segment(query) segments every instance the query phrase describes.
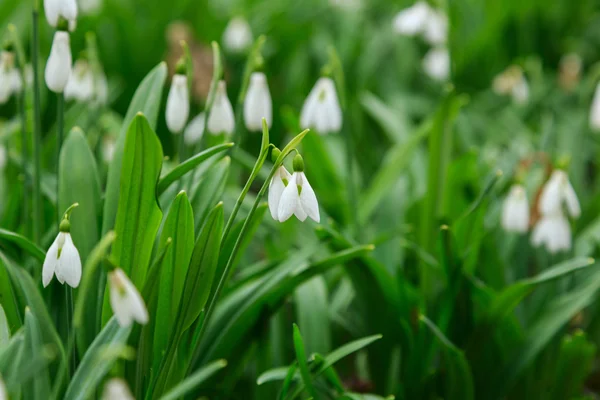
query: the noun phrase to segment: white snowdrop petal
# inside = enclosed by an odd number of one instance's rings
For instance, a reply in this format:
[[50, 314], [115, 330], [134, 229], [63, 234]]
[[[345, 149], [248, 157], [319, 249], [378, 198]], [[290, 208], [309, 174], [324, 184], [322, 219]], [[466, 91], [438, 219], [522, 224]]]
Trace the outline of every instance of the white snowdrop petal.
[[431, 10], [428, 15], [427, 20], [424, 27], [423, 35], [426, 41], [431, 45], [436, 46], [445, 44], [447, 40], [448, 30], [448, 21], [447, 16], [443, 13], [435, 10]]
[[66, 86], [71, 72], [72, 57], [71, 55], [69, 34], [67, 32], [57, 31], [54, 36], [52, 47], [45, 69], [45, 80], [49, 89], [57, 93], [62, 93]]
[[219, 81], [214, 102], [208, 119], [207, 128], [210, 134], [217, 135], [222, 133], [231, 134], [234, 132], [235, 124], [235, 119], [232, 106], [227, 96], [225, 81]]
[[304, 173], [299, 173], [302, 180], [302, 189], [300, 195], [300, 201], [302, 208], [308, 216], [316, 222], [320, 222], [320, 215], [318, 202], [315, 194]]
[[268, 126], [272, 127], [272, 101], [268, 86], [267, 80], [265, 74], [260, 72], [254, 72], [251, 76], [247, 93], [244, 102], [244, 119], [246, 127], [249, 131], [262, 131], [262, 118], [265, 118]]
[[189, 116], [189, 94], [187, 78], [185, 75], [177, 74], [173, 78], [172, 84], [168, 95], [166, 107], [166, 119], [167, 125], [170, 131], [175, 134], [182, 132]]
[[137, 289], [130, 280], [127, 280], [126, 285], [127, 286], [128, 304], [129, 311], [133, 319], [140, 324], [146, 324], [149, 319], [148, 312], [146, 308], [145, 304], [141, 295]]
[[506, 231], [522, 233], [527, 232], [529, 224], [529, 207], [525, 190], [521, 185], [513, 185], [508, 195], [503, 204], [502, 215], [501, 220], [502, 226]]
[[600, 132], [600, 82], [596, 87], [594, 95], [591, 106], [589, 120], [590, 127], [595, 131]]
[[58, 279], [65, 282], [74, 288], [78, 287], [81, 279], [82, 271], [81, 259], [69, 233], [65, 233], [65, 242], [58, 260], [58, 265], [56, 269], [56, 274]]
[[563, 172], [559, 170], [555, 170], [544, 186], [540, 195], [539, 202], [539, 209], [542, 214], [548, 215], [561, 212], [561, 188], [560, 190], [562, 176]]
[[563, 196], [569, 213], [573, 218], [577, 218], [581, 215], [581, 210], [579, 202], [576, 194], [570, 182], [567, 180], [564, 184], [563, 191]]
[[59, 17], [61, 5], [61, 0], [44, 0], [44, 10], [46, 18], [48, 22], [52, 27], [56, 27]]
[[202, 112], [192, 119], [184, 131], [184, 141], [186, 145], [192, 145], [198, 143], [201, 139], [203, 135], [204, 131], [205, 121], [205, 114], [206, 113]]
[[283, 222], [290, 218], [296, 211], [298, 207], [299, 203], [298, 189], [295, 183], [296, 181], [296, 172], [294, 172], [291, 179], [288, 184], [285, 188], [281, 196], [279, 204], [278, 212], [278, 216], [277, 221]]
[[102, 397], [102, 400], [135, 400], [128, 387], [126, 382], [122, 379], [118, 378], [112, 378], [105, 384]]
[[423, 59], [423, 68], [427, 75], [436, 80], [442, 81], [447, 80], [450, 74], [450, 56], [448, 50], [443, 47], [438, 48], [431, 48], [426, 54]]
[[282, 195], [285, 189], [285, 186], [278, 172], [270, 182], [268, 196], [268, 202], [270, 213], [274, 220], [278, 220], [278, 213], [280, 201]]
[[47, 287], [55, 273], [58, 263], [59, 237], [58, 235], [47, 252], [44, 260], [42, 272], [42, 278], [43, 286]]
[[123, 279], [128, 279], [122, 270], [117, 268], [109, 273], [109, 300], [114, 314], [118, 322], [121, 327], [127, 327], [131, 325], [133, 321], [129, 308], [126, 287]]
[[299, 221], [304, 222], [306, 219], [308, 215], [299, 203], [299, 199], [298, 202], [298, 204], [295, 209], [294, 212], [294, 214]]
[[253, 37], [251, 27], [245, 19], [240, 17], [231, 19], [225, 29], [223, 36], [223, 42], [225, 49], [233, 53], [241, 53], [248, 49], [252, 45]]
[[60, 0], [61, 7], [60, 14], [66, 19], [70, 21], [75, 20], [77, 17], [77, 10], [78, 12], [76, 0]]
[[430, 13], [431, 9], [428, 4], [422, 1], [419, 1], [412, 6], [401, 11], [394, 17], [393, 23], [393, 27], [396, 32], [403, 35], [412, 36], [417, 34], [423, 31]]

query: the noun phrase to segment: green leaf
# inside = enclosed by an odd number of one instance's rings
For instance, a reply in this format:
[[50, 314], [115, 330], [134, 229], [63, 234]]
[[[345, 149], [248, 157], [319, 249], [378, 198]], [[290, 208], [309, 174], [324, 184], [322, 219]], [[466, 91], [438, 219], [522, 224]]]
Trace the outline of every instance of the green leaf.
[[123, 348], [126, 343], [132, 328], [130, 327], [124, 328], [120, 327], [114, 316], [106, 325], [88, 349], [75, 372], [64, 397], [65, 400], [82, 400], [89, 399], [93, 394], [99, 384], [116, 361], [123, 353]]
[[446, 371], [449, 375], [445, 377], [445, 382], [446, 392], [444, 398], [450, 400], [467, 400], [474, 399], [474, 386], [472, 373], [469, 365], [462, 351], [452, 344], [433, 322], [421, 314], [420, 321], [425, 324], [436, 337], [442, 346], [444, 355], [444, 360], [447, 365]]
[[194, 210], [195, 215], [195, 229], [197, 233], [202, 226], [208, 214], [221, 199], [227, 179], [231, 162], [229, 157], [225, 157], [217, 162], [208, 169], [201, 179], [192, 189], [190, 195], [190, 202]]
[[103, 215], [102, 233], [104, 234], [114, 227], [120, 198], [119, 193], [122, 186], [120, 181], [124, 180], [127, 184], [128, 182], [122, 175], [123, 154], [128, 133], [128, 129], [134, 118], [140, 112], [144, 114], [148, 119], [148, 123], [153, 129], [156, 125], [161, 99], [163, 89], [167, 75], [167, 68], [166, 63], [161, 62], [146, 76], [137, 89], [130, 104], [115, 146], [113, 159], [109, 166]]
[[174, 182], [187, 173], [191, 171], [204, 161], [216, 154], [217, 154], [232, 147], [235, 143], [225, 143], [210, 148], [203, 151], [188, 159], [174, 168], [167, 174], [161, 178], [158, 184], [157, 191], [159, 196]]
[[596, 351], [596, 345], [586, 338], [586, 334], [582, 331], [578, 331], [571, 335], [564, 337], [561, 344], [557, 362], [557, 368], [556, 375], [552, 381], [551, 400], [573, 399], [578, 395], [582, 395], [586, 380], [593, 371], [594, 362]]
[[70, 219], [72, 239], [79, 252], [83, 264], [99, 238], [99, 218], [101, 195], [100, 182], [94, 156], [82, 131], [78, 128], [73, 128], [61, 148], [59, 164], [59, 188], [58, 205], [59, 219], [66, 209], [76, 202], [79, 206]]
[[185, 395], [190, 392], [212, 376], [217, 372], [227, 366], [226, 360], [216, 360], [195, 372], [188, 377], [172, 389], [166, 394], [159, 399], [164, 400], [175, 400], [181, 398]]
[[[37, 320], [30, 310], [26, 307], [25, 312], [25, 329], [24, 356], [23, 361], [27, 361], [32, 359], [39, 354], [43, 354], [43, 349], [44, 343], [41, 330]], [[24, 398], [45, 400], [50, 398], [50, 376], [46, 367], [35, 375], [31, 384], [24, 387]]]
[[329, 316], [328, 299], [328, 293], [325, 281], [322, 276], [317, 276], [308, 281], [297, 288], [294, 294], [294, 302], [296, 306], [296, 311], [298, 323], [303, 327], [303, 338], [308, 353], [328, 353], [331, 349], [331, 332]]
[[11, 333], [8, 321], [3, 307], [0, 303], [0, 349], [4, 347], [9, 341], [11, 336]]
[[153, 361], [154, 369], [158, 369], [161, 360], [166, 352], [170, 335], [175, 327], [175, 321], [178, 312], [190, 261], [194, 247], [194, 223], [193, 212], [186, 193], [182, 191], [177, 195], [170, 208], [164, 224], [159, 243], [159, 248], [165, 247], [167, 240], [171, 239], [172, 243], [166, 252], [161, 266], [156, 313], [153, 323], [155, 327], [153, 345]]
[[6, 230], [0, 228], [0, 239], [8, 241], [13, 243], [29, 254], [37, 259], [38, 261], [43, 262], [45, 258], [45, 252], [38, 246], [27, 238], [17, 233]]
[[293, 323], [293, 339], [297, 362], [299, 371], [305, 386], [306, 386], [308, 392], [315, 400], [319, 398], [315, 389], [312, 382], [312, 378], [308, 367], [306, 355], [303, 340], [301, 334], [297, 325]]

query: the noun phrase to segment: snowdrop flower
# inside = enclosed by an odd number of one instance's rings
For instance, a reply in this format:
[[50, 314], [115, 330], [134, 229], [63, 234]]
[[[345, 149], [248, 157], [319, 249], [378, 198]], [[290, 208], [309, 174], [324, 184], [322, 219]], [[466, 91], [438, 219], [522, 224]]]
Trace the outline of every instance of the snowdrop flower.
[[107, 164], [110, 164], [114, 156], [115, 146], [116, 148], [116, 143], [115, 139], [109, 136], [104, 136], [103, 140], [102, 141], [102, 157], [103, 161]]
[[9, 100], [10, 96], [21, 91], [23, 83], [21, 76], [15, 64], [15, 54], [11, 51], [5, 50], [0, 53], [0, 104], [4, 104]]
[[320, 77], [306, 99], [303, 106], [300, 117], [300, 124], [303, 129], [311, 128], [322, 134], [339, 131], [342, 126], [342, 112], [338, 98], [334, 81], [328, 77]]
[[117, 268], [108, 273], [109, 285], [109, 297], [111, 306], [119, 324], [122, 327], [128, 327], [135, 321], [141, 324], [147, 324], [149, 317], [145, 304], [140, 294], [134, 285], [121, 268]]
[[67, 85], [71, 73], [72, 63], [72, 58], [70, 46], [70, 40], [69, 33], [65, 31], [57, 31], [54, 36], [51, 51], [45, 69], [45, 80], [47, 85], [50, 90], [56, 93], [62, 93]]
[[193, 145], [199, 142], [203, 136], [205, 124], [205, 114], [206, 113], [202, 112], [193, 118], [185, 129], [184, 134], [184, 141], [186, 145]]
[[600, 82], [596, 87], [595, 93], [592, 101], [589, 118], [589, 123], [591, 128], [595, 131], [600, 131]]
[[264, 73], [260, 72], [255, 72], [251, 74], [248, 88], [244, 102], [244, 119], [246, 127], [249, 131], [262, 131], [262, 118], [265, 118], [269, 129], [272, 125], [272, 101], [266, 77]]
[[294, 157], [294, 172], [287, 185], [283, 191], [279, 200], [277, 219], [280, 222], [284, 222], [294, 214], [300, 221], [304, 221], [308, 216], [316, 222], [320, 222], [319, 208], [317, 198], [304, 173], [304, 164], [301, 156], [299, 154]]
[[225, 29], [223, 36], [223, 43], [225, 48], [232, 53], [243, 53], [252, 45], [253, 37], [249, 23], [243, 17], [238, 17], [231, 19]]
[[543, 215], [536, 225], [533, 231], [531, 241], [534, 246], [545, 246], [550, 253], [556, 253], [562, 250], [569, 250], [571, 247], [571, 231], [569, 222], [565, 216], [559, 211], [547, 215]]
[[189, 93], [187, 76], [185, 74], [177, 73], [173, 77], [167, 100], [166, 109], [166, 122], [169, 129], [173, 134], [181, 133], [185, 127], [189, 116]]
[[539, 208], [542, 215], [549, 215], [558, 213], [562, 213], [563, 204], [565, 205], [570, 216], [576, 218], [580, 217], [581, 211], [579, 201], [565, 171], [556, 168], [550, 178], [544, 186], [541, 193], [539, 203]]
[[529, 223], [529, 207], [525, 190], [523, 186], [518, 184], [516, 184], [511, 187], [510, 191], [503, 204], [502, 215], [502, 226], [506, 231], [511, 232], [525, 233], [528, 229]]
[[433, 79], [440, 81], [444, 81], [448, 79], [450, 74], [450, 55], [448, 49], [444, 47], [437, 48], [433, 48], [428, 51], [424, 57], [422, 63], [424, 72]]
[[81, 279], [82, 269], [81, 260], [78, 251], [73, 242], [70, 233], [70, 222], [66, 216], [60, 224], [60, 232], [46, 254], [43, 265], [42, 276], [43, 286], [47, 287], [55, 273], [58, 280], [61, 284], [65, 283], [74, 288], [78, 287]]
[[87, 61], [79, 59], [75, 62], [73, 69], [68, 79], [67, 84], [64, 89], [65, 100], [76, 100], [81, 102], [85, 102], [91, 100], [94, 94], [94, 76], [91, 68]]
[[57, 27], [61, 18], [61, 17], [69, 22], [69, 30], [74, 30], [78, 10], [76, 0], [44, 0], [44, 8], [47, 21], [53, 27]]
[[6, 147], [2, 144], [0, 144], [0, 170], [3, 170], [7, 163], [7, 152]]
[[511, 66], [494, 78], [492, 86], [495, 93], [499, 95], [510, 95], [513, 101], [517, 104], [526, 104], [529, 98], [529, 86], [521, 68], [518, 66]]
[[423, 32], [432, 9], [425, 1], [419, 1], [412, 6], [401, 11], [394, 17], [393, 24], [394, 30], [401, 35], [413, 36]]
[[443, 45], [447, 42], [448, 28], [448, 21], [447, 16], [443, 13], [432, 9], [429, 13], [424, 29], [423, 34], [424, 39], [430, 44], [434, 46]]
[[103, 393], [102, 400], [135, 400], [128, 387], [126, 382], [120, 378], [112, 378], [105, 384]]
[[235, 125], [235, 119], [232, 106], [227, 96], [225, 81], [221, 80], [218, 84], [214, 101], [210, 113], [207, 124], [208, 132], [214, 135], [217, 135], [223, 133], [231, 135], [234, 131]]
[[[282, 195], [292, 178], [292, 176], [284, 166], [280, 166], [273, 177], [269, 185], [268, 202], [270, 212], [274, 220], [279, 221], [279, 206]], [[272, 155], [274, 162], [281, 152], [277, 149], [274, 149]]]

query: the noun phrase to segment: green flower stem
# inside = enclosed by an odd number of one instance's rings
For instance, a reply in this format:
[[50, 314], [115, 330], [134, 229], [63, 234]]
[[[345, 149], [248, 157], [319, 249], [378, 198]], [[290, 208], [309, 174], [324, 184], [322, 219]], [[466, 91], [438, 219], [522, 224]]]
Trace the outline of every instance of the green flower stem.
[[[20, 117], [21, 131], [22, 174], [23, 178], [23, 226], [25, 230], [25, 236], [28, 236], [29, 222], [29, 208], [30, 210], [29, 201], [29, 178], [27, 170], [27, 164], [29, 156], [28, 153], [27, 127], [26, 110], [25, 104], [26, 100], [25, 92], [26, 90], [24, 84], [23, 88], [17, 99]], [[21, 63], [20, 59], [18, 62]]]
[[[57, 132], [56, 155], [56, 162], [57, 192], [57, 196], [59, 193], [59, 172], [60, 152], [62, 147], [64, 135], [64, 93], [57, 93]], [[60, 213], [58, 222], [60, 223]]]
[[41, 109], [40, 100], [39, 63], [38, 57], [39, 49], [38, 14], [39, 4], [39, 0], [34, 0], [34, 5], [32, 15], [33, 36], [32, 37], [32, 62], [34, 86], [33, 88], [34, 100], [34, 129], [33, 152], [34, 169], [33, 180], [33, 236], [35, 244], [40, 244], [43, 229], [42, 222], [42, 207], [40, 181], [41, 179]]

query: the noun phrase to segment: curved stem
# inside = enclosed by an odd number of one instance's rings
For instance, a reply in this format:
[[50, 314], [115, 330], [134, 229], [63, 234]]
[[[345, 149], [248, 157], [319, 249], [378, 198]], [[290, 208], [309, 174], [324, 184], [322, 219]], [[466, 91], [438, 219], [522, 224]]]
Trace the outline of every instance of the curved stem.
[[38, 59], [39, 45], [38, 18], [38, 12], [39, 2], [35, 0], [32, 15], [33, 34], [32, 41], [32, 60], [34, 87], [33, 86], [34, 100], [34, 130], [33, 153], [34, 168], [33, 181], [33, 220], [34, 240], [36, 244], [41, 244], [42, 228], [42, 208], [40, 184], [41, 176], [41, 116], [39, 70], [38, 72], [39, 63]]

